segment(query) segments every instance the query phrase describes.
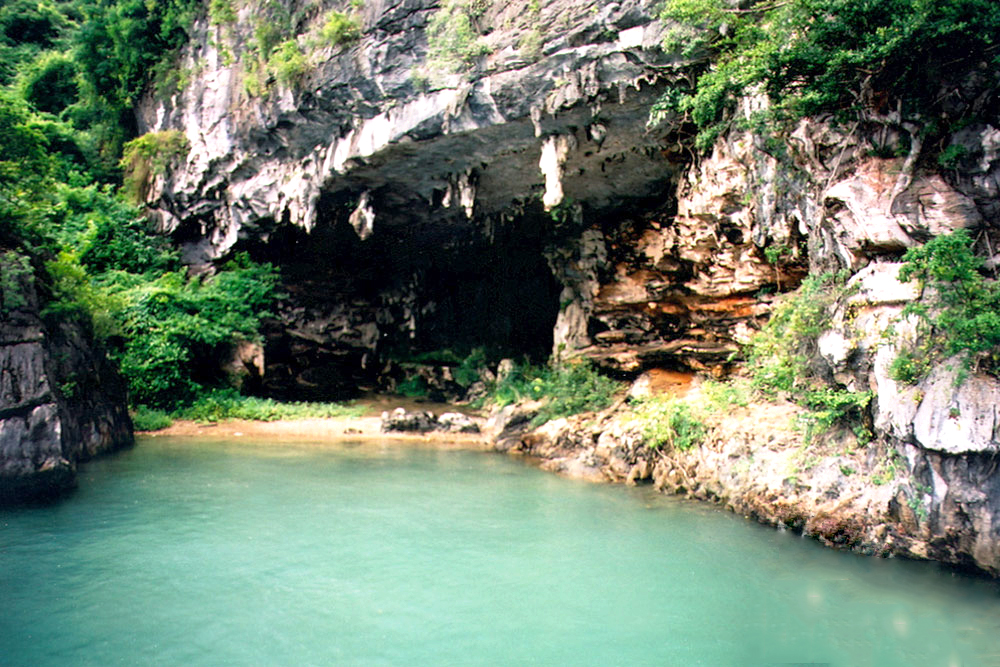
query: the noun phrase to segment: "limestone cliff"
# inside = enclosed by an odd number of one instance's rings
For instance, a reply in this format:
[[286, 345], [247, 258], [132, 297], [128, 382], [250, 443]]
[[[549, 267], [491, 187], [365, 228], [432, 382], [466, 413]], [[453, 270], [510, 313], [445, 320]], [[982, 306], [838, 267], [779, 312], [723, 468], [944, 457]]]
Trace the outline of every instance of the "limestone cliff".
[[125, 407], [125, 384], [101, 353], [95, 352], [92, 341], [81, 325], [65, 317], [50, 318], [47, 324], [40, 316], [40, 304], [31, 266], [22, 255], [9, 251], [0, 256], [0, 407], [0, 503], [56, 494], [74, 485], [77, 462], [132, 444], [132, 425]]
[[[746, 416], [740, 427], [720, 423], [700, 453], [671, 456], [636, 455], [627, 427], [598, 430], [573, 423], [510, 444], [611, 478], [654, 479], [661, 487], [724, 500], [738, 510], [868, 550], [928, 556], [1000, 573], [1000, 479], [993, 464], [1000, 448], [996, 379], [983, 374], [956, 387], [943, 363], [916, 387], [901, 387], [889, 377], [887, 366], [909, 330], [901, 306], [920, 296], [896, 279], [901, 254], [932, 236], [961, 228], [974, 230], [985, 253], [992, 256], [1000, 223], [1000, 131], [989, 125], [968, 126], [946, 140], [962, 149], [960, 163], [946, 171], [920, 160], [919, 140], [893, 119], [847, 127], [830, 118], [808, 118], [778, 141], [736, 130], [720, 138], [708, 156], [693, 153], [690, 129], [672, 118], [650, 127], [647, 112], [658, 95], [687, 71], [677, 57], [661, 50], [662, 27], [653, 2], [628, 0], [595, 7], [565, 0], [477, 4], [473, 48], [457, 69], [439, 64], [427, 37], [429, 21], [442, 8], [429, 0], [384, 1], [353, 10], [328, 3], [284, 4], [290, 49], [302, 58], [293, 77], [269, 70], [261, 55], [259, 26], [278, 19], [271, 4], [239, 2], [236, 22], [200, 22], [178, 65], [190, 80], [180, 92], [145, 100], [139, 122], [146, 131], [181, 130], [190, 150], [146, 184], [149, 203], [163, 230], [183, 246], [187, 262], [202, 269], [237, 248], [281, 264], [288, 294], [268, 332], [263, 390], [276, 396], [335, 398], [386, 376], [393, 352], [492, 346], [511, 353], [585, 355], [616, 376], [632, 380], [652, 368], [722, 374], [732, 371], [742, 342], [765, 320], [776, 294], [795, 287], [807, 272], [845, 271], [850, 289], [831, 307], [832, 326], [820, 339], [816, 370], [833, 386], [874, 393], [869, 415], [876, 441], [850, 455], [819, 451], [820, 461], [792, 476], [777, 473], [795, 437], [767, 440], [774, 423]], [[357, 11], [361, 37], [336, 44], [321, 39], [323, 22], [334, 12]], [[888, 460], [899, 473], [888, 486], [870, 483]], [[886, 145], [911, 149], [908, 157], [884, 158]], [[743, 114], [762, 104], [746, 99]], [[891, 324], [902, 338], [883, 336]]]
[[[982, 251], [997, 246], [997, 219], [992, 196], [1000, 169], [993, 147], [996, 130], [987, 126], [966, 129], [951, 139], [968, 147], [966, 168], [947, 179], [935, 171], [918, 169], [905, 189], [895, 190], [905, 160], [872, 158], [866, 152], [862, 136], [837, 133], [822, 118], [802, 123], [786, 144], [792, 154], [780, 160], [754, 148], [755, 137], [738, 133], [719, 141], [712, 153], [688, 172], [678, 189], [678, 216], [655, 240], [679, 245], [683, 254], [701, 252], [723, 291], [737, 286], [754, 267], [731, 259], [750, 238], [769, 238], [788, 244], [786, 266], [794, 266], [797, 251], [815, 268], [842, 269], [851, 274], [840, 296], [829, 306], [830, 326], [819, 338], [816, 365], [832, 387], [873, 393], [868, 415], [876, 439], [865, 445], [848, 432], [805, 445], [803, 430], [790, 427], [804, 412], [792, 404], [755, 403], [710, 416], [705, 441], [692, 451], [649, 451], [627, 410], [615, 409], [600, 419], [558, 420], [532, 433], [523, 432], [524, 421], [497, 414], [498, 447], [541, 456], [554, 471], [596, 479], [633, 482], [647, 479], [663, 490], [715, 501], [764, 522], [802, 530], [830, 544], [866, 552], [935, 559], [1000, 574], [1000, 479], [996, 464], [1000, 450], [1000, 380], [982, 372], [958, 380], [961, 359], [942, 360], [920, 381], [910, 386], [892, 379], [889, 366], [900, 349], [915, 342], [917, 320], [903, 315], [903, 306], [923, 298], [916, 284], [899, 282], [900, 252], [934, 235], [961, 229], [976, 230]], [[601, 287], [602, 295], [628, 293], [635, 310], [664, 308], [664, 300], [649, 289], [648, 266], [640, 269], [619, 268], [614, 279]], [[660, 351], [622, 342], [613, 356], [600, 358], [623, 368]], [[666, 384], [652, 371], [635, 383], [634, 392]], [[715, 231], [726, 226], [740, 231], [724, 239]], [[747, 308], [763, 309], [759, 300], [747, 299]], [[649, 241], [641, 240], [629, 247], [642, 250]]]

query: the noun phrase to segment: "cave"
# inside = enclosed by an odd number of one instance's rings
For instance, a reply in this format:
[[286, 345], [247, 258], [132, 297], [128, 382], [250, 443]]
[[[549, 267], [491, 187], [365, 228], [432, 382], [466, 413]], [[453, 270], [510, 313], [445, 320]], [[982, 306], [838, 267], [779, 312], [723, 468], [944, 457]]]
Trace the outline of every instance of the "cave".
[[550, 217], [536, 197], [515, 213], [484, 220], [404, 208], [378, 219], [370, 236], [362, 239], [349, 220], [355, 196], [327, 195], [320, 201], [317, 224], [309, 231], [290, 224], [274, 224], [268, 232], [238, 245], [256, 260], [270, 262], [281, 269], [281, 298], [265, 327], [266, 377], [246, 386], [252, 392], [286, 400], [341, 400], [378, 386], [394, 362], [441, 359], [455, 361], [479, 349], [492, 362], [508, 357], [541, 363], [551, 354], [561, 289], [544, 254], [558, 239]]

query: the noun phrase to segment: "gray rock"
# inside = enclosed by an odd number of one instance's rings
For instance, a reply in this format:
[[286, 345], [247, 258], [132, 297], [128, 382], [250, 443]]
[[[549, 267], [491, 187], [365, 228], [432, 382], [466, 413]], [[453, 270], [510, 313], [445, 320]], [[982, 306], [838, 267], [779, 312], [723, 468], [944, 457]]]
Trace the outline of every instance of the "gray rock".
[[440, 426], [434, 414], [427, 411], [417, 411], [409, 412], [400, 406], [391, 412], [384, 411], [381, 416], [381, 431], [386, 432], [411, 432], [422, 433], [437, 430]]
[[0, 319], [0, 502], [54, 495], [72, 486], [75, 480], [76, 464], [99, 454], [132, 444], [132, 426], [126, 410], [124, 383], [93, 344], [80, 323], [65, 320], [46, 326], [39, 316], [39, 303], [32, 273], [23, 271], [25, 265], [11, 253], [0, 256], [0, 273], [4, 274]]
[[437, 419], [440, 430], [451, 432], [466, 433], [479, 433], [480, 429], [476, 421], [467, 415], [453, 412], [448, 412], [440, 414]]

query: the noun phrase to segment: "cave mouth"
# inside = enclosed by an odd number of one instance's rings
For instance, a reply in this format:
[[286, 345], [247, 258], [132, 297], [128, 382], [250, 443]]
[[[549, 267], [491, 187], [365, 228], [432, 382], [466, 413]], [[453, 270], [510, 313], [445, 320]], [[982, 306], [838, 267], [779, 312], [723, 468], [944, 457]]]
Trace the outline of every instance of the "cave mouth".
[[256, 393], [284, 400], [342, 400], [378, 386], [392, 364], [411, 361], [455, 361], [475, 353], [490, 363], [509, 357], [540, 363], [550, 356], [561, 290], [544, 255], [551, 242], [551, 225], [540, 204], [517, 216], [506, 216], [502, 222], [484, 223], [457, 217], [404, 216], [376, 221], [374, 232], [363, 241], [348, 222], [352, 200], [327, 198], [319, 208], [325, 212], [311, 231], [280, 223], [260, 240], [240, 244], [254, 259], [273, 263], [281, 269], [283, 296], [265, 326], [265, 377], [253, 388]]

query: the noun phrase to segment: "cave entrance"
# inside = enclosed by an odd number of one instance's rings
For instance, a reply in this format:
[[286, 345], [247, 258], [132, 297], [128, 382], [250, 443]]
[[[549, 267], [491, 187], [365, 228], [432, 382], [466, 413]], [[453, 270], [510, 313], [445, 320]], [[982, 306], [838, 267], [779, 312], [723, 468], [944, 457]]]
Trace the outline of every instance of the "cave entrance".
[[265, 241], [244, 247], [256, 260], [272, 262], [281, 268], [284, 296], [266, 327], [266, 371], [261, 393], [286, 400], [340, 400], [376, 386], [391, 362], [440, 358], [460, 359], [480, 349], [491, 362], [507, 356], [541, 362], [550, 355], [561, 290], [545, 259], [546, 226], [530, 214], [509, 219], [490, 228], [461, 219], [398, 218], [377, 220], [373, 234], [362, 241], [348, 221], [353, 198], [322, 199], [320, 208], [326, 212], [310, 233], [290, 225], [276, 225]]

